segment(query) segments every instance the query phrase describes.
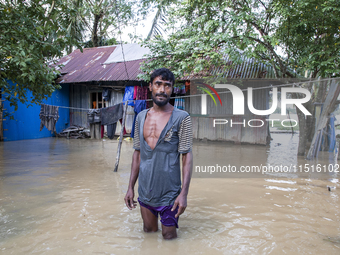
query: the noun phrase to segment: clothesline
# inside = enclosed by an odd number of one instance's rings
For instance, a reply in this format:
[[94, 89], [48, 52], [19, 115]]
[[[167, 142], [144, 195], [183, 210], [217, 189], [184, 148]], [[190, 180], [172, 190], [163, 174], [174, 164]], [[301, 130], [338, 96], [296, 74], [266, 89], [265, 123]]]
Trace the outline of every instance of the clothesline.
[[[81, 108], [73, 107], [61, 106], [57, 106], [60, 108], [70, 109], [79, 110], [87, 111], [91, 110], [95, 110], [104, 109], [102, 108], [95, 109], [91, 108]], [[147, 99], [145, 100], [138, 100], [140, 101], [152, 101], [152, 99]], [[137, 100], [125, 100], [129, 102], [137, 101]], [[47, 105], [51, 106], [55, 106], [57, 105], [44, 104]], [[103, 107], [106, 108], [108, 107]]]
[[[90, 110], [96, 110], [96, 109], [90, 108], [82, 108], [72, 107], [62, 106], [58, 106], [60, 108], [70, 109], [77, 110], [89, 111]], [[180, 97], [170, 97], [170, 99], [173, 99], [186, 97], [188, 96], [182, 96]], [[152, 101], [152, 99], [146, 99], [144, 100], [138, 100], [141, 101]], [[123, 102], [129, 101], [128, 102], [138, 101], [136, 100], [127, 100]], [[57, 106], [57, 105], [44, 104], [46, 105], [53, 106]], [[194, 96], [201, 96], [199, 95], [191, 95]], [[98, 108], [98, 109], [102, 109], [103, 108]]]
[[[292, 86], [300, 85], [305, 83], [314, 82], [320, 82], [333, 80], [338, 78], [326, 78], [328, 79], [323, 79], [311, 81], [297, 82], [284, 84], [278, 85], [272, 85], [263, 87], [253, 88], [253, 90], [258, 90], [272, 88], [276, 88], [281, 87], [293, 85]], [[70, 109], [87, 111], [92, 110], [96, 110], [92, 108], [81, 108], [62, 106], [58, 106], [59, 108], [63, 108]], [[194, 95], [190, 95], [182, 96], [170, 97], [170, 99], [183, 98], [188, 98], [193, 97], [200, 96], [203, 94], [198, 94]], [[229, 90], [227, 91], [219, 92], [218, 94], [232, 93]], [[152, 99], [146, 99], [143, 101], [152, 101]], [[127, 100], [125, 101], [132, 102], [137, 100]], [[241, 89], [241, 91], [245, 91], [248, 89]], [[56, 106], [57, 105], [53, 105], [45, 104], [46, 105], [52, 106]]]

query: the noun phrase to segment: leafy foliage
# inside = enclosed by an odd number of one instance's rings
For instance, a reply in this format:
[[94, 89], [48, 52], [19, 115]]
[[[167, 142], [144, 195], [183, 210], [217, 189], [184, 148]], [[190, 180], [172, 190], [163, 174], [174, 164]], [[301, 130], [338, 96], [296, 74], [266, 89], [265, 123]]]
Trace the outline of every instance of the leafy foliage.
[[225, 63], [226, 55], [235, 64], [239, 63], [241, 56], [257, 59], [263, 63], [273, 66], [277, 77], [295, 77], [305, 74], [305, 70], [311, 70], [313, 78], [318, 75], [327, 76], [339, 75], [339, 37], [340, 25], [339, 1], [304, 0], [300, 1], [276, 0], [263, 1], [259, 0], [185, 0], [178, 3], [175, 7], [168, 10], [169, 15], [167, 32], [174, 31], [166, 38], [159, 36], [144, 43], [151, 49], [150, 60], [142, 67], [145, 75], [140, 78], [146, 79], [152, 70], [159, 67], [167, 67], [172, 69], [177, 77], [198, 74], [206, 76], [212, 68], [217, 66], [224, 70], [233, 66]]
[[139, 8], [136, 0], [123, 0], [119, 1], [107, 0], [78, 0], [81, 1], [83, 6], [80, 10], [83, 23], [91, 35], [91, 42], [87, 42], [85, 46], [96, 47], [104, 45], [110, 43], [108, 38], [117, 37], [125, 26], [133, 24], [138, 22], [140, 14], [143, 10]]
[[275, 8], [279, 14], [285, 17], [281, 22], [277, 32], [280, 44], [285, 45], [284, 49], [287, 57], [287, 61], [290, 66], [294, 66], [302, 71], [309, 70], [313, 78], [318, 76], [325, 77], [340, 76], [340, 2], [336, 0], [323, 1], [315, 0], [309, 0], [307, 1], [278, 1]]
[[[5, 99], [9, 100], [16, 110], [18, 102], [38, 103], [52, 94], [55, 89], [60, 87], [53, 81], [59, 73], [56, 68], [50, 65], [56, 57], [62, 56], [62, 52], [67, 45], [78, 45], [75, 39], [67, 35], [67, 18], [72, 10], [68, 9], [66, 3], [61, 1], [43, 0], [34, 0], [30, 1], [18, 1], [14, 3], [11, 1], [4, 1], [0, 2], [0, 13], [1, 17], [0, 28], [1, 32], [0, 37], [0, 88], [4, 93]], [[27, 98], [26, 90], [31, 90], [33, 98]], [[9, 85], [8, 80], [11, 80], [15, 85], [13, 86]]]
[[[15, 1], [5, 0], [0, 2], [0, 14], [1, 18], [0, 25], [0, 77], [0, 87], [6, 100], [10, 100], [17, 110], [18, 102], [39, 103], [51, 95], [60, 86], [53, 82], [59, 73], [58, 67], [52, 65], [55, 60], [63, 56], [64, 52], [71, 53], [74, 47], [92, 47], [117, 44], [117, 40], [111, 34], [118, 35], [125, 25], [132, 21], [141, 13], [145, 15], [145, 9], [136, 7], [136, 0], [115, 1], [109, 0], [45, 0]], [[27, 98], [26, 90], [32, 91], [32, 98]], [[14, 86], [8, 84], [9, 79], [13, 82]], [[87, 41], [90, 36], [91, 40]]]
[[172, 5], [177, 3], [177, 0], [155, 0], [150, 2], [146, 1], [144, 3], [145, 6], [153, 4], [156, 6], [154, 8], [157, 10], [153, 20], [151, 28], [148, 35], [146, 39], [146, 41], [150, 40], [153, 36], [160, 36], [164, 34], [164, 29], [162, 28], [168, 24], [168, 10]]

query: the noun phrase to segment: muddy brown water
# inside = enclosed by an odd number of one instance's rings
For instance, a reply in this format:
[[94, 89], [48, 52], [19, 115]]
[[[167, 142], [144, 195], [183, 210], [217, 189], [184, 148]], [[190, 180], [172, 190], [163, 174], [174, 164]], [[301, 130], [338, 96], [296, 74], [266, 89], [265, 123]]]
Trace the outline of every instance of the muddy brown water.
[[[50, 138], [0, 143], [0, 254], [203, 254], [340, 254], [339, 173], [304, 173], [300, 172], [256, 174], [240, 173], [236, 176], [225, 174], [195, 173], [191, 183], [187, 209], [179, 221], [178, 239], [171, 241], [163, 241], [161, 232], [149, 234], [143, 232], [139, 208], [129, 211], [125, 206], [123, 200], [127, 188], [132, 154], [132, 143], [124, 141], [118, 174], [113, 172], [117, 148], [117, 140], [73, 140]], [[334, 158], [327, 153], [321, 153], [319, 161], [307, 161], [296, 156], [297, 136], [285, 135], [273, 135], [273, 140], [270, 146], [235, 145], [222, 143], [200, 142], [193, 143], [194, 166], [221, 165], [242, 166], [319, 164], [323, 165], [336, 164]], [[330, 192], [326, 186], [332, 186]]]

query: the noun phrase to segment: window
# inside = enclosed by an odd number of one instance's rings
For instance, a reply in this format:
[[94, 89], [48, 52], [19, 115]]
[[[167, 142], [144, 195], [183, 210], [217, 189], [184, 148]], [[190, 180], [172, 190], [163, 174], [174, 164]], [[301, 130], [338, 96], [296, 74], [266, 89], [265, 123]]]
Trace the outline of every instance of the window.
[[91, 92], [90, 95], [90, 104], [92, 109], [99, 109], [104, 107], [103, 105], [102, 92]]

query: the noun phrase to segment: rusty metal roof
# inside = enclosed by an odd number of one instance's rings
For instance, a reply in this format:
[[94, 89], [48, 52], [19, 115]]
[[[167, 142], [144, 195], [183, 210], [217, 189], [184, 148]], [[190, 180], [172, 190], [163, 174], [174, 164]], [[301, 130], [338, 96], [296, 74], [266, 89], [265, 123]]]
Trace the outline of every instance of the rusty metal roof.
[[102, 72], [97, 74], [94, 78], [94, 80], [101, 81], [114, 81], [135, 80], [141, 80], [137, 78], [137, 74], [141, 73], [140, 68], [140, 64], [146, 59], [139, 59], [141, 60], [136, 60], [117, 63], [108, 64], [105, 68], [106, 70]]
[[225, 57], [225, 65], [217, 67], [213, 67], [209, 70], [204, 70], [198, 73], [193, 73], [185, 75], [182, 79], [187, 80], [217, 75], [215, 76], [231, 79], [255, 79], [259, 78], [266, 79], [276, 79], [274, 70], [272, 66], [261, 63], [253, 59], [250, 59], [246, 57], [241, 57], [240, 63], [235, 63], [228, 58], [230, 57]]
[[[57, 79], [57, 83], [80, 83], [89, 82], [112, 81], [119, 81], [138, 80], [137, 75], [142, 72], [140, 70], [140, 64], [146, 59], [141, 59], [109, 64], [104, 64], [118, 46], [104, 46], [106, 47], [88, 48], [84, 48], [82, 53], [79, 49], [62, 58], [57, 64], [61, 64], [65, 65], [61, 69], [62, 76]], [[188, 80], [210, 76], [216, 76], [233, 79], [254, 79], [258, 78], [271, 79], [276, 79], [275, 74], [272, 66], [261, 63], [253, 59], [242, 57], [241, 58], [240, 64], [233, 63], [228, 57], [225, 57], [225, 65], [218, 67], [213, 67], [209, 70], [205, 70], [199, 73], [194, 73], [188, 74], [181, 78], [183, 80]]]
[[261, 63], [253, 59], [250, 59], [246, 57], [241, 57], [241, 64], [234, 64], [227, 56], [225, 60], [226, 61], [226, 65], [222, 67], [216, 68], [212, 71], [212, 75], [221, 74], [219, 75], [225, 78], [236, 79], [253, 79], [257, 78], [276, 79], [275, 74], [272, 66]]
[[56, 65], [65, 65], [60, 69], [62, 76], [57, 79], [57, 83], [77, 83], [107, 81], [139, 80], [136, 76], [141, 72], [139, 68], [144, 59], [129, 61], [125, 62], [108, 64], [104, 65], [104, 63], [116, 48], [116, 46], [105, 46], [107, 47], [85, 48], [83, 49], [83, 53], [78, 49], [61, 59]]

